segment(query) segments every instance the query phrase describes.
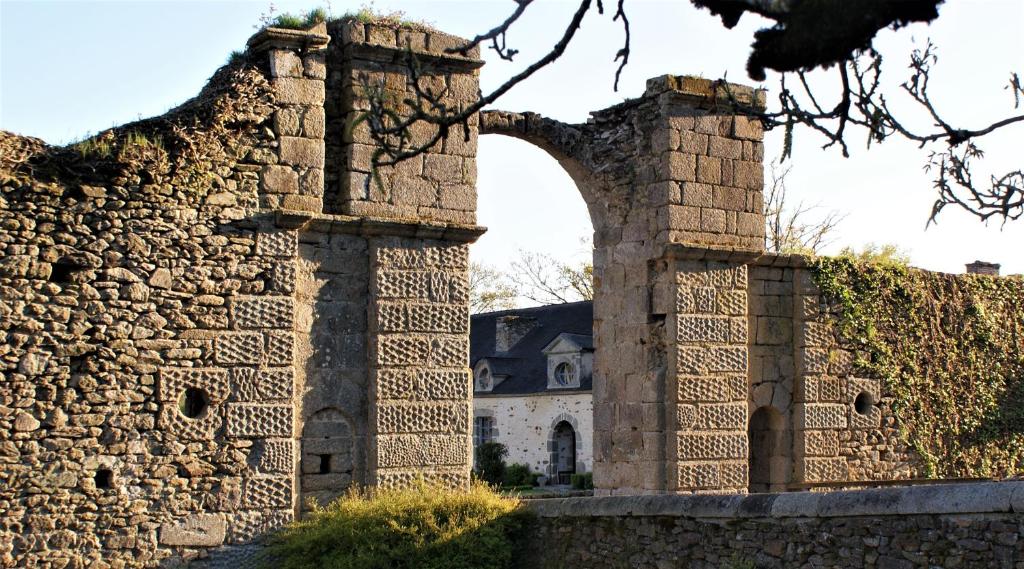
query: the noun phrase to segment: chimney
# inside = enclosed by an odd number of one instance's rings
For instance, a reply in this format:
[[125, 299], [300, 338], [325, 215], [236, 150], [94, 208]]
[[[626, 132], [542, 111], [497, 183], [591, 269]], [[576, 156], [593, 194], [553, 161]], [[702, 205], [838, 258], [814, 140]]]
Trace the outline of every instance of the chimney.
[[966, 272], [969, 274], [977, 274], [995, 276], [999, 276], [1001, 264], [996, 263], [991, 263], [977, 260], [974, 262], [966, 265]]
[[531, 330], [536, 326], [536, 318], [523, 316], [512, 315], [498, 317], [496, 321], [495, 342], [495, 351], [498, 353], [508, 352]]

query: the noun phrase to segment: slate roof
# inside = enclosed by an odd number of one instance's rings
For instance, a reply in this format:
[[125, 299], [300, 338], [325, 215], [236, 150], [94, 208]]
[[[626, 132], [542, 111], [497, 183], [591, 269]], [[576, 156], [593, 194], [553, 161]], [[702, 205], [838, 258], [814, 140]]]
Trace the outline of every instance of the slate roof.
[[[476, 394], [482, 396], [508, 394], [529, 394], [549, 391], [547, 387], [547, 360], [542, 350], [562, 333], [571, 334], [573, 341], [588, 349], [593, 349], [593, 309], [591, 301], [579, 302], [477, 314], [471, 316], [470, 331], [470, 366], [474, 367], [480, 359], [486, 358], [494, 375], [505, 375], [509, 376], [490, 391]], [[497, 318], [510, 315], [531, 317], [536, 319], [536, 325], [519, 340], [510, 351], [499, 355], [495, 351], [495, 327]], [[586, 374], [580, 378], [580, 389], [558, 389], [557, 392], [569, 392], [588, 391], [592, 390], [592, 375]]]

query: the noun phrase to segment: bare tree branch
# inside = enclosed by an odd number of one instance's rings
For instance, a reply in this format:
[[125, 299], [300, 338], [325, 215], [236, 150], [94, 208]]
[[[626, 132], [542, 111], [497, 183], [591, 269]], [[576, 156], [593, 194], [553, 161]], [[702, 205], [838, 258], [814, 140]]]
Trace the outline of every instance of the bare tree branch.
[[766, 226], [766, 250], [775, 253], [792, 253], [815, 254], [834, 240], [835, 229], [846, 216], [834, 211], [829, 212], [819, 219], [814, 219], [812, 215], [818, 206], [807, 206], [801, 202], [792, 207], [788, 201], [786, 179], [792, 168], [781, 169], [773, 162], [770, 166], [771, 181], [766, 190], [765, 210]]
[[[870, 44], [879, 29], [935, 20], [940, 0], [879, 0], [869, 3], [828, 0], [820, 2], [796, 2], [785, 0], [690, 0], [696, 6], [711, 9], [730, 28], [748, 11], [777, 21], [775, 27], [758, 31], [748, 67], [751, 78], [763, 78], [765, 68], [781, 71], [778, 109], [767, 113], [743, 106], [733, 99], [734, 111], [759, 117], [767, 128], [784, 127], [783, 159], [791, 157], [794, 128], [806, 127], [826, 137], [823, 148], [837, 147], [844, 157], [851, 155], [847, 137], [855, 126], [867, 130], [867, 147], [895, 136], [921, 145], [944, 144], [945, 148], [931, 150], [927, 169], [936, 173], [935, 186], [940, 194], [929, 220], [931, 224], [946, 205], [956, 205], [984, 220], [1000, 215], [1004, 221], [1021, 217], [1021, 169], [992, 177], [987, 187], [974, 183], [969, 175], [973, 160], [983, 156], [975, 141], [995, 131], [1024, 123], [1024, 114], [1010, 116], [973, 129], [953, 124], [935, 105], [928, 90], [931, 71], [938, 59], [933, 44], [911, 54], [910, 76], [900, 90], [926, 112], [935, 128], [920, 132], [897, 117], [881, 89], [882, 57]], [[581, 0], [558, 42], [545, 54], [471, 105], [460, 106], [446, 104], [447, 86], [435, 84], [410, 49], [407, 57], [412, 95], [398, 102], [389, 96], [383, 85], [363, 85], [371, 108], [357, 120], [366, 122], [377, 149], [373, 157], [374, 175], [368, 179], [381, 183], [377, 170], [418, 155], [437, 145], [459, 124], [467, 137], [469, 121], [480, 111], [540, 69], [559, 59], [573, 39], [594, 2], [603, 15], [603, 0]], [[507, 34], [534, 0], [513, 0], [516, 9], [499, 25], [448, 52], [465, 55], [473, 48], [489, 42], [501, 59], [511, 61], [518, 51], [505, 43]], [[840, 93], [832, 106], [812, 91], [807, 73], [819, 68], [836, 75]], [[624, 46], [616, 53], [615, 88], [630, 57], [631, 29], [626, 13], [626, 0], [617, 0], [613, 21], [621, 21], [625, 34]], [[1018, 73], [1012, 73], [1008, 87], [1018, 109], [1024, 90]], [[428, 125], [433, 129], [428, 136], [410, 137], [409, 132], [416, 125]], [[799, 89], [791, 90], [788, 76], [796, 73]]]

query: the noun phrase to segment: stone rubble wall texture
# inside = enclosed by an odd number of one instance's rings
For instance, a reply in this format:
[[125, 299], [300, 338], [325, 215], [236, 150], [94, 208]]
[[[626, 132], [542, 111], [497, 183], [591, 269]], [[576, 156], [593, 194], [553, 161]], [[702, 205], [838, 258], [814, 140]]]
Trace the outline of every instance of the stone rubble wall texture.
[[1015, 569], [1024, 564], [1024, 482], [1004, 482], [826, 493], [761, 494], [748, 496], [663, 496], [580, 498], [529, 501], [527, 507], [539, 515], [518, 565], [537, 568], [584, 567], [596, 569], [630, 567], [715, 569], [735, 567], [782, 568], [812, 567], [910, 569], [917, 567]]

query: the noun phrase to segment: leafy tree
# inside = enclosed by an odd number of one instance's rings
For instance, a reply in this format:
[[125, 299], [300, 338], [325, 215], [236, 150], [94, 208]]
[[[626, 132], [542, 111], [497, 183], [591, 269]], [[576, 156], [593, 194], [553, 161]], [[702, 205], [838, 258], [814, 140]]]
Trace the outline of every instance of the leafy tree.
[[471, 262], [469, 269], [470, 309], [471, 313], [478, 313], [515, 308], [516, 292], [506, 279], [502, 272], [486, 264]]
[[476, 447], [476, 468], [479, 478], [492, 485], [500, 485], [504, 482], [506, 467], [505, 458], [508, 453], [507, 448], [504, 444], [496, 442], [485, 442]]
[[865, 262], [884, 265], [890, 265], [907, 266], [910, 262], [910, 255], [906, 250], [894, 244], [881, 244], [869, 243], [859, 250], [860, 251], [848, 246], [843, 248], [840, 252], [838, 256], [848, 258], [860, 262]]

